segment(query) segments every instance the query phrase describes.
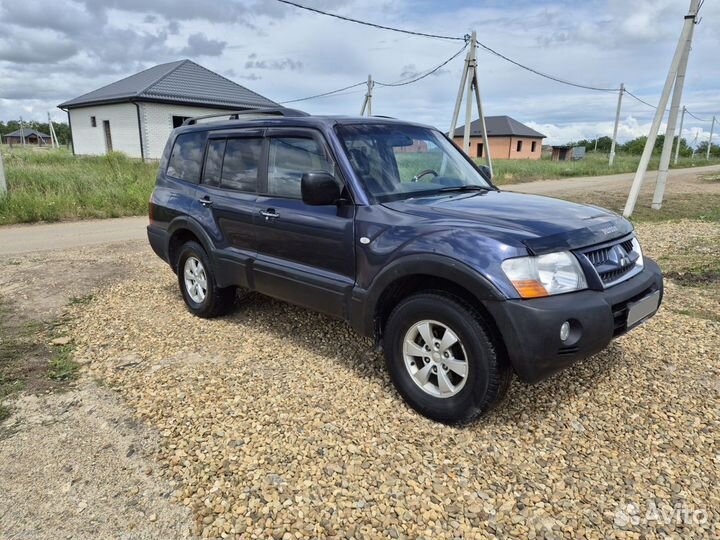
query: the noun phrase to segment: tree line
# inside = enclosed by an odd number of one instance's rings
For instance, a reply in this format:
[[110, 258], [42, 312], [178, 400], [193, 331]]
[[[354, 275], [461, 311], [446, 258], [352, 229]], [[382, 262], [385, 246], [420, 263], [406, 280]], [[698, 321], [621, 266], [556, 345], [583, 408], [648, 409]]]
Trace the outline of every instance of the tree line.
[[[610, 136], [604, 136], [596, 139], [583, 139], [569, 145], [576, 146], [584, 146], [587, 152], [595, 150], [597, 140], [597, 152], [609, 153], [611, 148], [612, 140]], [[621, 144], [616, 144], [616, 151], [634, 155], [641, 155], [647, 140], [647, 136], [641, 136]], [[679, 154], [684, 157], [688, 157], [692, 156], [693, 148], [689, 146], [685, 138], [681, 138]], [[663, 134], [658, 134], [652, 153], [658, 155], [661, 153], [665, 138]], [[697, 155], [705, 155], [707, 148], [708, 142], [704, 141], [697, 146], [695, 151]], [[720, 145], [716, 144], [712, 144], [711, 149], [711, 156], [716, 157], [720, 157]]]
[[[57, 122], [53, 122], [53, 126], [57, 135], [58, 141], [61, 145], [67, 145], [70, 141], [70, 130], [67, 123]], [[10, 120], [6, 122], [0, 120], [0, 136], [2, 136], [2, 141], [5, 142], [5, 135], [21, 128], [19, 120]], [[23, 121], [23, 127], [26, 129], [32, 129], [45, 134], [50, 135], [48, 122], [27, 121]]]

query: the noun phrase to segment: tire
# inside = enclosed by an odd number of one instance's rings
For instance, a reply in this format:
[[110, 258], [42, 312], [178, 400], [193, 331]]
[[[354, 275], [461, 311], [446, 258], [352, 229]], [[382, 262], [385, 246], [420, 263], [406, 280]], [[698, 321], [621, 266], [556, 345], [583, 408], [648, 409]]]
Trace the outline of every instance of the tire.
[[[489, 326], [475, 309], [460, 299], [441, 292], [425, 292], [408, 297], [393, 310], [386, 324], [383, 340], [386, 362], [393, 383], [406, 402], [415, 410], [430, 419], [449, 424], [468, 423], [491, 409], [500, 402], [507, 392], [511, 378], [511, 370], [494, 342]], [[429, 353], [425, 347], [426, 341], [423, 336], [432, 336], [433, 344]], [[445, 348], [443, 338], [448, 328], [451, 333], [446, 344], [457, 342]], [[418, 353], [429, 356], [414, 356]]]
[[[235, 287], [221, 288], [217, 286], [212, 265], [206, 252], [200, 244], [194, 241], [188, 241], [181, 247], [177, 260], [176, 272], [181, 293], [188, 310], [194, 315], [204, 318], [212, 318], [228, 313], [233, 307], [236, 297]], [[199, 285], [200, 289], [192, 287], [188, 280], [192, 274], [195, 278], [194, 282]], [[196, 270], [193, 275], [193, 266]]]

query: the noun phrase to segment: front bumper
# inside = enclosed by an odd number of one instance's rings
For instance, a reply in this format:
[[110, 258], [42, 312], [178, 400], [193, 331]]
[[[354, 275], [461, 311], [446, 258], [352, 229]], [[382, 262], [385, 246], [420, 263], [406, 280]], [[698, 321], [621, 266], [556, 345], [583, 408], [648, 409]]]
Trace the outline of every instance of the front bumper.
[[[612, 339], [628, 331], [627, 322], [628, 305], [658, 290], [662, 299], [663, 283], [662, 274], [656, 263], [646, 257], [643, 272], [623, 282], [603, 291], [588, 290], [536, 299], [487, 302], [486, 307], [494, 318], [501, 333], [513, 368], [521, 379], [530, 383], [542, 380], [578, 360], [592, 355], [605, 348]], [[564, 321], [571, 321], [571, 337], [564, 343], [560, 339], [560, 327]]]

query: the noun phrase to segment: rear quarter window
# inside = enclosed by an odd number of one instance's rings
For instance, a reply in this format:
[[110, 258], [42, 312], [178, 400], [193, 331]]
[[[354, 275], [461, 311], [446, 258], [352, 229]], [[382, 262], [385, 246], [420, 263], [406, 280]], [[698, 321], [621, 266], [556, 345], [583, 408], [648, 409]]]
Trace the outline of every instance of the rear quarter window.
[[194, 132], [178, 135], [174, 143], [168, 164], [167, 171], [167, 175], [176, 178], [193, 183], [199, 183], [203, 155], [207, 133], [205, 132]]

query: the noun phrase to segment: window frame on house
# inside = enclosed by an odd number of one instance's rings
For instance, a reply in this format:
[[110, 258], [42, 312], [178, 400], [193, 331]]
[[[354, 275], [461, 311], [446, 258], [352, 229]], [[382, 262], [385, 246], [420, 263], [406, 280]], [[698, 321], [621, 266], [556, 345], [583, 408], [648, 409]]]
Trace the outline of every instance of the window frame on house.
[[92, 115], [94, 116], [90, 116], [90, 124], [92, 128], [96, 128], [97, 126], [97, 121], [96, 116]]
[[191, 116], [173, 115], [171, 115], [171, 121], [173, 129], [177, 128], [181, 126], [182, 126], [185, 121], [186, 120], [192, 118]]
[[522, 151], [523, 142], [520, 138], [516, 143], [516, 152], [518, 152], [518, 153]]
[[532, 141], [531, 144], [531, 151], [532, 153], [536, 152], [537, 145], [537, 141]]

